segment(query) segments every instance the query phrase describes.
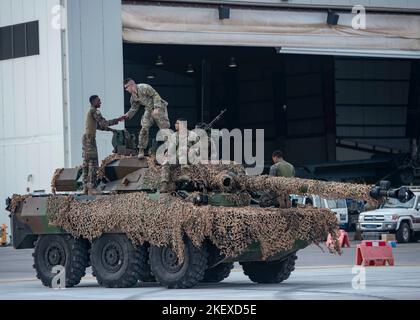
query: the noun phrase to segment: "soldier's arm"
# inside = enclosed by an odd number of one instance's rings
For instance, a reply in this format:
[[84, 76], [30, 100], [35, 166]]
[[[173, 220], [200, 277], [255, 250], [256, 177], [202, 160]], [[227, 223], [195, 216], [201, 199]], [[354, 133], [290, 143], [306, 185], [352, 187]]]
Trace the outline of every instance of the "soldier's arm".
[[92, 112], [92, 115], [95, 120], [97, 124], [97, 128], [102, 131], [113, 131], [110, 127], [118, 124], [119, 123], [119, 119], [106, 120], [101, 114], [102, 113], [98, 110]]
[[126, 113], [126, 117], [127, 116], [129, 120], [131, 120], [139, 110], [141, 105], [139, 100], [138, 99], [137, 95], [133, 95], [131, 99], [131, 106], [130, 110]]
[[270, 167], [270, 170], [269, 175], [272, 176], [277, 176], [277, 169], [275, 165], [274, 165]]

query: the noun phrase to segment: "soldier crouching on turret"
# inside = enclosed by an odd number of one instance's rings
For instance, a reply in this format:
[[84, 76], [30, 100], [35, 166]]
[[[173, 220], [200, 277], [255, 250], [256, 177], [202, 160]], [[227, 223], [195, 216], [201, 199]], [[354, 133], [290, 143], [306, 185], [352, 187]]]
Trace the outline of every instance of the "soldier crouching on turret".
[[107, 131], [115, 131], [109, 127], [116, 125], [125, 119], [122, 117], [107, 121], [101, 114], [100, 110], [101, 104], [101, 99], [96, 95], [92, 95], [89, 100], [91, 105], [86, 115], [85, 128], [85, 133], [82, 140], [83, 166], [83, 188], [85, 194], [94, 194], [97, 180], [97, 170], [99, 165], [98, 160], [98, 154], [96, 140], [96, 130]]
[[[178, 119], [175, 124], [176, 132], [169, 137], [169, 148], [165, 154], [166, 155], [166, 159], [162, 165], [160, 193], [166, 193], [171, 191], [171, 185], [173, 184], [172, 177], [172, 172], [179, 166], [190, 164], [189, 159], [189, 154], [191, 150], [192, 152], [199, 156], [199, 151], [197, 143], [199, 139], [198, 135], [194, 132], [187, 129], [187, 121], [184, 119]], [[177, 163], [170, 163], [171, 159]], [[181, 141], [183, 139], [186, 141]]]

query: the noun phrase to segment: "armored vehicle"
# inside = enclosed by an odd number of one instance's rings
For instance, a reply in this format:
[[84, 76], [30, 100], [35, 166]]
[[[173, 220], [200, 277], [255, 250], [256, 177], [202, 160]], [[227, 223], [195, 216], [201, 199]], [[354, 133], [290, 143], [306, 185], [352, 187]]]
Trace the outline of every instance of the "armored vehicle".
[[[116, 153], [104, 160], [100, 168], [97, 195], [84, 195], [80, 184], [81, 168], [56, 170], [52, 183], [53, 193], [48, 195], [15, 195], [7, 201], [7, 209], [10, 213], [13, 245], [17, 249], [34, 248], [34, 266], [37, 276], [45, 286], [51, 286], [56, 275], [52, 271], [55, 266], [64, 266], [66, 287], [76, 286], [85, 274], [87, 267], [92, 266], [93, 274], [101, 286], [115, 288], [134, 287], [139, 281], [156, 283], [169, 288], [190, 288], [202, 282], [219, 282], [229, 276], [235, 262], [239, 262], [251, 281], [259, 283], [279, 283], [288, 279], [294, 269], [298, 251], [313, 243], [320, 243], [331, 233], [335, 238], [338, 228], [336, 216], [330, 210], [306, 206], [292, 207], [287, 199], [290, 194], [318, 194], [325, 198], [352, 198], [379, 203], [384, 196], [394, 197], [407, 202], [413, 195], [407, 188], [392, 190], [385, 184], [376, 187], [298, 179], [261, 176], [248, 176], [241, 165], [226, 163], [177, 167], [173, 171], [173, 193], [159, 193], [160, 167], [152, 156], [139, 161], [136, 156], [131, 156], [124, 146], [116, 146], [116, 151], [123, 150], [122, 154]], [[286, 200], [282, 207], [260, 207], [256, 194], [267, 190]], [[332, 251], [340, 251], [338, 244]], [[122, 139], [114, 139], [116, 144]]]

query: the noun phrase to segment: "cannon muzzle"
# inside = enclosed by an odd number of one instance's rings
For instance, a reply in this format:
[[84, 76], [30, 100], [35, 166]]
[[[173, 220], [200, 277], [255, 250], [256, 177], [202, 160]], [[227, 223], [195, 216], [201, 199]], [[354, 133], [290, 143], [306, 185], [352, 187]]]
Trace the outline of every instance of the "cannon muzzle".
[[381, 197], [394, 198], [399, 200], [400, 202], [404, 203], [409, 201], [415, 196], [413, 192], [408, 188], [407, 187], [403, 187], [396, 189], [391, 189], [391, 185], [390, 182], [386, 181], [381, 181], [378, 185], [372, 188], [370, 192], [370, 196], [375, 199], [380, 199]]

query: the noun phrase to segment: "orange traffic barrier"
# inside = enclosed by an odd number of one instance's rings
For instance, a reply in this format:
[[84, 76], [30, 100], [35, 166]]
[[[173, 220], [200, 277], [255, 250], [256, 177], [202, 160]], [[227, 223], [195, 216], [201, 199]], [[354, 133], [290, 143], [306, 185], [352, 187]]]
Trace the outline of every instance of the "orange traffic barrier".
[[391, 245], [390, 247], [387, 242], [383, 241], [361, 241], [363, 242], [357, 246], [356, 253], [356, 265], [371, 266], [385, 266], [388, 262], [388, 265], [393, 266], [394, 264], [394, 258]]
[[[349, 238], [347, 232], [343, 230], [339, 230], [339, 232], [337, 235], [340, 247], [341, 248], [346, 246], [350, 248], [350, 243]], [[334, 246], [333, 241], [331, 234], [329, 234], [327, 239], [326, 246], [328, 247], [332, 247]]]

